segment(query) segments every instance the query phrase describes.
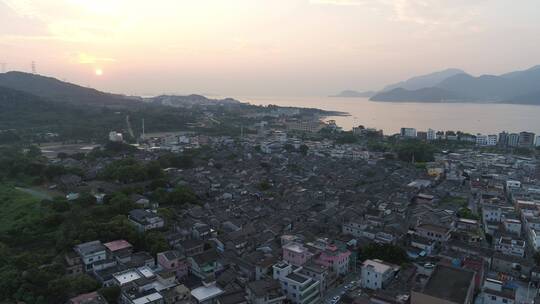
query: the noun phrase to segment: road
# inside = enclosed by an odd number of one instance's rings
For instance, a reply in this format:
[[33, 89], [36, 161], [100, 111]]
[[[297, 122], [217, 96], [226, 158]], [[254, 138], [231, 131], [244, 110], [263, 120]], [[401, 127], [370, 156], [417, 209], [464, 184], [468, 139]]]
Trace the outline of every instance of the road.
[[347, 275], [344, 279], [344, 283], [334, 288], [328, 290], [323, 298], [321, 299], [320, 303], [325, 303], [325, 304], [330, 302], [332, 298], [339, 295], [341, 297], [345, 294], [346, 290], [344, 286], [349, 284], [353, 281], [359, 282], [360, 278], [360, 274], [361, 273], [357, 272], [355, 273], [351, 273]]
[[33, 189], [27, 188], [16, 187], [14, 188], [18, 190], [24, 192], [33, 196], [39, 199], [44, 200], [51, 200], [53, 199], [52, 196], [44, 192]]

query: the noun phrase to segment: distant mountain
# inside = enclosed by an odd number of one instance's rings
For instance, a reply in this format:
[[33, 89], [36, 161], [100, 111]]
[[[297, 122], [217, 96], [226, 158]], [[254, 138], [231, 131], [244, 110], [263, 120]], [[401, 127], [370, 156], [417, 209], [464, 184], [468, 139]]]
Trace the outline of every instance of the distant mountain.
[[424, 88], [416, 90], [408, 90], [401, 88], [397, 88], [390, 91], [381, 92], [372, 97], [370, 100], [375, 101], [402, 102], [442, 102], [455, 101], [460, 99], [460, 97], [454, 93], [441, 88]]
[[86, 105], [107, 105], [124, 104], [135, 101], [134, 99], [126, 96], [101, 92], [97, 90], [61, 81], [54, 78], [39, 75], [12, 71], [14, 72], [0, 73], [0, 86], [16, 90], [34, 95], [50, 101]]
[[417, 76], [404, 81], [386, 86], [382, 91], [389, 91], [397, 88], [401, 88], [412, 91], [424, 88], [431, 87], [435, 86], [445, 79], [455, 75], [465, 73], [463, 70], [452, 68], [432, 73], [425, 75]]
[[540, 90], [535, 92], [529, 93], [525, 95], [517, 96], [512, 98], [507, 101], [509, 103], [521, 104], [540, 105]]
[[211, 99], [201, 95], [192, 94], [192, 95], [183, 96], [175, 95], [163, 95], [147, 99], [147, 101], [154, 103], [168, 106], [179, 107], [184, 107], [194, 105], [205, 105], [228, 104], [240, 104], [241, 102], [237, 100], [231, 98], [219, 99]]
[[376, 94], [376, 92], [374, 91], [368, 91], [360, 92], [352, 90], [345, 90], [336, 95], [332, 95], [329, 97], [337, 97], [350, 98], [361, 97], [368, 98]]
[[501, 102], [514, 101], [520, 96], [525, 96], [539, 90], [540, 86], [540, 68], [534, 67], [527, 70], [504, 74], [500, 76], [490, 75], [484, 75], [476, 77], [466, 74], [461, 74], [450, 77], [441, 82], [436, 86], [456, 93], [470, 100], [477, 101], [494, 101]]
[[510, 72], [499, 76], [493, 75], [484, 75], [477, 77], [464, 73], [460, 73], [452, 75], [429, 87], [424, 90], [412, 90], [404, 88], [379, 93], [372, 97], [371, 100], [376, 101], [420, 101], [424, 102], [428, 101], [437, 102], [445, 101], [478, 102], [517, 103], [540, 105], [540, 65], [523, 71]]

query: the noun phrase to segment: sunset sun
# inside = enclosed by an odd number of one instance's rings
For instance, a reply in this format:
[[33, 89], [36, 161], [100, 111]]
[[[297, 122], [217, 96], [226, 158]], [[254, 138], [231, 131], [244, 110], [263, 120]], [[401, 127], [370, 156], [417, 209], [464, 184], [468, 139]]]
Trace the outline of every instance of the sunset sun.
[[99, 68], [95, 69], [95, 75], [98, 76], [102, 76], [103, 74], [103, 70]]

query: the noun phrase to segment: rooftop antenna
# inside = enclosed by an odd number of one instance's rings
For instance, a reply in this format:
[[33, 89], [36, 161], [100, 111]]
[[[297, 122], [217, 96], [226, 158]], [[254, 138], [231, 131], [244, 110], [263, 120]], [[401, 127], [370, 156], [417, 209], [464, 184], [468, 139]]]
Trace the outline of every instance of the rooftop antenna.
[[31, 68], [32, 74], [36, 74], [36, 65], [35, 61], [32, 61], [31, 66]]
[[6, 71], [6, 67], [7, 63], [3, 62], [0, 62], [1, 69], [1, 73], [5, 73]]

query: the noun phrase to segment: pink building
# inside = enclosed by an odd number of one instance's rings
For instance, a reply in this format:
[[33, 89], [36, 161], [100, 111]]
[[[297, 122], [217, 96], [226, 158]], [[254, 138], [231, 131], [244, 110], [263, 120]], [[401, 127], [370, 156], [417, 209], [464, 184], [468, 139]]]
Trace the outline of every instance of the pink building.
[[340, 274], [344, 274], [348, 273], [349, 269], [349, 258], [352, 253], [348, 250], [340, 250], [334, 245], [328, 245], [314, 260], [315, 263], [332, 269], [335, 273]]
[[299, 243], [294, 242], [290, 242], [283, 246], [283, 260], [293, 265], [297, 266], [301, 266], [306, 263], [310, 258], [311, 260], [312, 255], [305, 246]]
[[175, 272], [177, 278], [179, 279], [183, 277], [188, 274], [189, 266], [186, 259], [184, 255], [182, 255], [179, 251], [175, 250], [171, 250], [163, 252], [157, 254], [157, 261], [159, 265], [165, 270]]

